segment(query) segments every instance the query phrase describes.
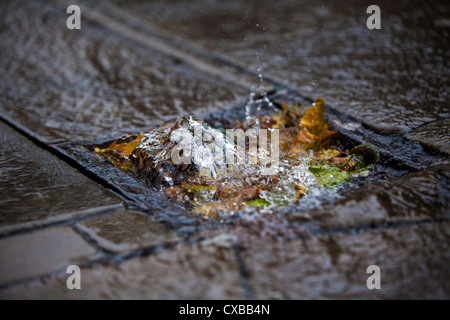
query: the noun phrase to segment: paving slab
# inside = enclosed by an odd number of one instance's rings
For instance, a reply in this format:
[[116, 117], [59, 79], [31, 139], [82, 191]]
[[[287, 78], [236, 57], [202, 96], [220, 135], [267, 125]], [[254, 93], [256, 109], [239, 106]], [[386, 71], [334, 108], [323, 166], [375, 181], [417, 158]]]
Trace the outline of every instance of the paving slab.
[[439, 120], [423, 126], [413, 131], [408, 133], [406, 137], [409, 139], [418, 141], [424, 146], [431, 150], [434, 149], [438, 150], [445, 154], [450, 155], [450, 118], [445, 120]]
[[[432, 299], [448, 299], [450, 295], [450, 272], [448, 267], [450, 262], [450, 224], [444, 224], [417, 225], [401, 228], [380, 230], [350, 234], [338, 234], [303, 240], [272, 242], [260, 240], [246, 243], [241, 255], [250, 273], [248, 280], [255, 299]], [[366, 273], [369, 265], [376, 265], [380, 267], [381, 290], [369, 290], [366, 285], [367, 280], [370, 275]]]
[[295, 88], [311, 98], [322, 96], [329, 105], [380, 131], [403, 133], [430, 121], [449, 118], [448, 99], [449, 76], [450, 36], [448, 25], [444, 23], [449, 15], [450, 9], [446, 0], [424, 3], [419, 1], [407, 2], [376, 1], [381, 10], [381, 30], [369, 30], [365, 24], [369, 16], [366, 11], [373, 1], [347, 0], [344, 6], [340, 1], [329, 0], [292, 2], [288, 0], [274, 1], [269, 0], [231, 1], [226, 2], [203, 0], [150, 1], [132, 1], [114, 0], [102, 2], [109, 6], [112, 1], [133, 16], [139, 16], [145, 23], [154, 25], [160, 33], [168, 33], [202, 49], [208, 54], [224, 58], [255, 73], [262, 71], [265, 76]]
[[[68, 219], [74, 218], [77, 212], [107, 206], [110, 210], [112, 206], [120, 206], [121, 202], [119, 198], [109, 191], [86, 177], [70, 166], [49, 152], [38, 147], [29, 140], [2, 122], [0, 122], [0, 176], [1, 180], [0, 189], [2, 196], [0, 200], [0, 228], [27, 222], [43, 221], [47, 219], [72, 213]], [[80, 216], [86, 213], [81, 212]]]
[[81, 264], [98, 257], [96, 250], [87, 243], [76, 233], [69, 227], [59, 227], [55, 228], [51, 228], [21, 235], [17, 235], [0, 240], [0, 286], [2, 286], [23, 280], [27, 280], [66, 268], [70, 265], [77, 264]]
[[161, 245], [182, 240], [175, 232], [151, 216], [135, 211], [127, 210], [125, 211], [119, 211], [110, 214], [88, 219], [80, 222], [77, 225], [82, 231], [87, 233], [104, 250], [108, 252], [117, 253], [131, 251], [138, 248], [143, 248]]
[[123, 262], [117, 266], [112, 265], [90, 269], [84, 267], [81, 271], [81, 290], [68, 290], [66, 286], [67, 275], [62, 274], [43, 281], [39, 281], [10, 288], [0, 291], [0, 299], [143, 299], [244, 299], [244, 293], [240, 281], [239, 271], [236, 265], [234, 252], [230, 249], [218, 249], [214, 246], [203, 246], [180, 244], [173, 248], [162, 250], [156, 254]]
[[47, 142], [95, 139], [120, 133], [144, 129], [180, 114], [205, 113], [234, 105], [240, 100], [247, 98], [247, 90], [206, 73], [161, 53], [137, 39], [124, 36], [84, 17], [81, 30], [68, 30], [66, 26], [66, 8], [55, 2], [37, 1], [22, 3], [13, 1], [5, 4], [0, 12], [1, 29], [0, 60], [3, 67], [0, 76], [0, 111]]

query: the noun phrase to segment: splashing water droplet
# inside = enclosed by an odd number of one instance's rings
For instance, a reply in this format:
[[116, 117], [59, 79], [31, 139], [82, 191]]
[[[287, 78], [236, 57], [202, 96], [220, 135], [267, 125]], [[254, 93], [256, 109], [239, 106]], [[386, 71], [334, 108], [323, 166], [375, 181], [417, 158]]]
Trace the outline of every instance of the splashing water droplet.
[[[263, 104], [267, 104], [270, 107], [274, 106], [268, 97], [267, 98], [267, 93], [263, 87], [264, 78], [263, 73], [263, 64], [257, 68], [257, 72], [258, 86], [256, 87], [252, 84], [251, 91], [249, 101], [247, 102], [245, 110], [246, 110], [245, 124], [250, 127], [252, 126], [258, 134], [260, 131], [260, 122], [259, 117], [261, 108]], [[257, 90], [260, 93], [259, 98], [255, 99]]]

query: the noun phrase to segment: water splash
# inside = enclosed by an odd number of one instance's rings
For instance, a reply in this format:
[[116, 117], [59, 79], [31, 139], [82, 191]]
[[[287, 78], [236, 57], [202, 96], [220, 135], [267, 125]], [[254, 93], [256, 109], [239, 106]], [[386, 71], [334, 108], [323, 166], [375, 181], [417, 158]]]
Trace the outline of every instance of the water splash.
[[[267, 176], [278, 177], [279, 181], [275, 190], [267, 195], [267, 199], [277, 197], [277, 203], [291, 202], [299, 197], [294, 193], [300, 188], [307, 191], [317, 186], [317, 181], [308, 169], [312, 157], [312, 153], [308, 156], [296, 159], [288, 157], [278, 158], [278, 150], [261, 144], [257, 145], [258, 137], [254, 128], [245, 131], [241, 130], [231, 131], [236, 135], [231, 137], [203, 122], [200, 118], [193, 116], [185, 116], [145, 134], [137, 148], [132, 152], [131, 157], [133, 162], [140, 172], [144, 172], [145, 177], [160, 188], [179, 184], [188, 176], [198, 176], [206, 178], [214, 184], [225, 184], [233, 181], [242, 180], [246, 186], [250, 186], [258, 183]], [[257, 149], [251, 149], [248, 144], [239, 145], [239, 141], [245, 141], [246, 138], [254, 139]], [[278, 148], [278, 141], [272, 141]]]
[[[217, 179], [223, 172], [226, 168], [225, 155], [229, 154], [239, 158], [241, 153], [236, 151], [234, 145], [227, 140], [222, 132], [210, 126], [199, 118], [195, 116], [178, 117], [176, 121], [167, 123], [160, 128], [151, 131], [145, 134], [140, 144], [133, 153], [136, 162], [140, 162], [142, 158], [151, 160], [149, 163], [152, 168], [161, 168], [161, 164], [169, 162], [177, 167], [178, 170], [189, 167], [202, 175]], [[169, 182], [169, 186], [173, 184], [172, 172], [165, 172], [160, 172], [162, 180]]]
[[[248, 127], [253, 127], [258, 134], [260, 130], [260, 122], [259, 117], [261, 108], [265, 104], [272, 108], [273, 104], [267, 96], [267, 92], [264, 87], [264, 78], [263, 71], [264, 73], [265, 62], [261, 61], [261, 55], [257, 55], [256, 59], [259, 65], [256, 70], [257, 72], [257, 85], [251, 85], [251, 91], [249, 95], [249, 99], [245, 107], [245, 125]], [[255, 24], [257, 28], [265, 32], [266, 28], [259, 24]], [[267, 45], [263, 45], [262, 48], [263, 53], [267, 49]]]
[[314, 153], [311, 151], [308, 156], [297, 159], [287, 158], [283, 159], [280, 163], [278, 175], [280, 181], [277, 184], [271, 191], [263, 191], [260, 196], [263, 199], [270, 203], [271, 207], [285, 206], [289, 204], [297, 202], [298, 198], [299, 198], [297, 192], [302, 191], [310, 192], [319, 187], [316, 177], [308, 170]]
[[268, 97], [267, 91], [264, 88], [264, 83], [263, 68], [259, 66], [257, 70], [258, 86], [252, 85], [250, 94], [249, 95], [249, 99], [245, 107], [245, 125], [249, 127], [253, 127], [258, 134], [260, 130], [260, 121], [259, 119], [261, 107], [265, 104], [270, 107], [273, 107], [273, 103]]

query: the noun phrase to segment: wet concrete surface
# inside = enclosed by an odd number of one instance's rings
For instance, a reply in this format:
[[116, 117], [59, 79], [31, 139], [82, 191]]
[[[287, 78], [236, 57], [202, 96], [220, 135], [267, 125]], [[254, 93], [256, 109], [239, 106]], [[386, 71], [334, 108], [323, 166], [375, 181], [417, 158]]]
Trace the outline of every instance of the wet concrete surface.
[[[244, 260], [249, 269], [249, 281], [251, 289], [256, 299], [319, 299], [323, 298], [334, 299], [447, 299], [450, 293], [450, 275], [448, 266], [450, 262], [449, 243], [449, 223], [440, 225], [423, 225], [350, 234], [329, 235], [312, 239], [287, 242], [274, 242], [269, 244], [265, 241], [258, 241], [247, 244], [242, 254]], [[369, 265], [378, 265], [381, 269], [381, 290], [368, 290], [366, 284], [368, 276], [366, 272]]]
[[450, 119], [444, 120], [439, 120], [423, 126], [411, 132], [406, 136], [408, 139], [415, 140], [419, 142], [426, 148], [429, 150], [438, 150], [450, 156]]
[[177, 115], [196, 112], [200, 114], [229, 107], [237, 103], [237, 99], [245, 100], [247, 91], [238, 86], [210, 76], [171, 58], [165, 56], [135, 39], [122, 36], [86, 19], [80, 31], [71, 32], [66, 27], [65, 7], [44, 1], [28, 2], [12, 1], [2, 7], [0, 13], [1, 29], [0, 60], [3, 67], [0, 77], [1, 111], [46, 141], [95, 139], [132, 130], [145, 129]]
[[156, 246], [166, 244], [174, 243], [182, 239], [172, 230], [150, 216], [134, 211], [119, 211], [114, 213], [82, 221], [77, 225], [81, 230], [89, 235], [104, 251], [116, 253], [131, 251], [138, 248]]
[[70, 166], [47, 151], [42, 149], [7, 125], [0, 121], [0, 191], [2, 195], [0, 199], [0, 227], [10, 226], [27, 222], [43, 221], [57, 216], [88, 209], [121, 204], [121, 200], [112, 193], [86, 177]]
[[[108, 298], [193, 299], [258, 298], [262, 299], [337, 298], [398, 299], [449, 299], [449, 248], [450, 188], [448, 119], [449, 29], [445, 19], [450, 10], [446, 1], [378, 3], [382, 11], [382, 30], [366, 30], [368, 1], [351, 1], [346, 4], [330, 1], [235, 1], [224, 3], [213, 1], [117, 1], [81, 2], [82, 30], [70, 31], [65, 28], [67, 1], [10, 2], [0, 10], [0, 61], [4, 67], [0, 76], [0, 115], [20, 131], [0, 122], [0, 190], [4, 194], [0, 202], [0, 299]], [[321, 94], [326, 100], [331, 127], [340, 130], [347, 144], [372, 143], [380, 147], [381, 159], [370, 179], [307, 195], [300, 203], [268, 212], [252, 210], [208, 220], [189, 212], [129, 174], [114, 167], [85, 146], [122, 133], [146, 129], [178, 114], [205, 114], [226, 109], [225, 113], [207, 116], [209, 121], [219, 123], [242, 116], [242, 105], [256, 81], [248, 76], [262, 71], [278, 91], [270, 97], [278, 101], [288, 97], [304, 102]], [[67, 290], [65, 267], [74, 263], [82, 266], [82, 290]], [[366, 268], [373, 263], [382, 267], [382, 290], [368, 290]]]
[[171, 1], [170, 6], [164, 1], [130, 1], [114, 0], [120, 8], [126, 10], [161, 29], [198, 46], [211, 55], [217, 55], [257, 73], [262, 64], [264, 76], [294, 88], [313, 99], [318, 96], [324, 96], [329, 105], [376, 129], [391, 132], [403, 133], [431, 121], [450, 118], [448, 101], [450, 42], [450, 29], [438, 21], [449, 17], [450, 9], [447, 1], [435, 1], [425, 4], [419, 1], [376, 1], [381, 10], [381, 30], [368, 30], [366, 26], [366, 9], [373, 1], [346, 1], [345, 5], [337, 1], [326, 0], [316, 1], [228, 1], [223, 3], [205, 0], [188, 1], [184, 0]]
[[36, 282], [0, 291], [0, 298], [17, 299], [50, 299], [55, 296], [64, 299], [218, 299], [241, 299], [245, 298], [233, 250], [206, 246], [193, 246], [181, 244], [173, 248], [157, 252], [150, 256], [124, 262], [117, 266], [112, 265], [104, 267], [82, 270], [83, 275], [82, 290], [67, 290], [65, 277], [63, 274], [55, 275], [48, 283]]
[[[450, 293], [449, 272], [449, 224], [427, 224], [349, 234], [347, 233], [323, 236], [305, 240], [273, 241], [256, 240], [241, 245], [238, 259], [234, 251], [222, 245], [223, 241], [206, 241], [194, 246], [182, 245], [156, 252], [150, 256], [123, 262], [119, 265], [112, 265], [95, 268], [83, 269], [82, 290], [67, 290], [64, 275], [60, 273], [46, 279], [6, 288], [0, 291], [0, 298], [17, 299], [50, 299], [54, 297], [69, 299], [144, 299], [239, 299], [252, 297], [258, 299], [432, 299], [447, 299]], [[369, 265], [381, 266], [381, 290], [368, 290], [366, 284], [368, 276], [366, 270]]]
[[98, 253], [76, 233], [71, 228], [65, 227], [47, 229], [27, 234], [17, 235], [0, 240], [0, 274], [0, 287], [4, 285], [22, 280], [36, 277], [49, 272], [67, 268], [68, 265], [79, 264], [98, 258]]

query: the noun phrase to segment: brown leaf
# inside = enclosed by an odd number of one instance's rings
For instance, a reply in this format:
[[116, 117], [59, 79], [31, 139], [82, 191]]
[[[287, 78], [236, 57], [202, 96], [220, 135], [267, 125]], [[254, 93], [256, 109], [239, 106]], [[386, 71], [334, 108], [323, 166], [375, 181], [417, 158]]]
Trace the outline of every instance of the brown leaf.
[[104, 156], [109, 160], [115, 165], [121, 168], [130, 169], [130, 163], [129, 159], [130, 155], [133, 151], [140, 143], [142, 139], [146, 132], [141, 132], [143, 133], [129, 135], [125, 135], [118, 138], [105, 148], [94, 147], [96, 152]]
[[328, 121], [324, 118], [325, 110], [323, 98], [319, 97], [314, 102], [310, 108], [301, 119], [300, 122], [301, 129], [298, 133], [293, 143], [290, 148], [290, 156], [295, 158], [295, 154], [299, 154], [303, 150], [307, 150], [312, 149], [318, 151], [328, 143], [336, 132], [337, 131], [329, 131]]
[[319, 97], [314, 102], [309, 110], [305, 114], [301, 119], [300, 124], [302, 128], [319, 137], [325, 133], [328, 129], [328, 122], [324, 119], [324, 115], [325, 111], [323, 98]]
[[262, 189], [260, 185], [254, 185], [247, 188], [244, 191], [243, 197], [244, 201], [250, 201], [258, 197]]
[[336, 157], [328, 159], [328, 163], [329, 163], [340, 168], [345, 170], [350, 171], [354, 170], [356, 166], [356, 162], [350, 157], [352, 156], [348, 156], [346, 157]]
[[217, 195], [219, 199], [223, 200], [228, 199], [234, 197], [238, 197], [242, 194], [243, 190], [243, 182], [241, 181], [229, 181], [231, 182], [224, 183], [219, 185], [218, 188]]
[[314, 155], [313, 160], [318, 161], [323, 160], [327, 160], [331, 158], [335, 158], [340, 156], [339, 155], [342, 153], [340, 151], [332, 149], [324, 149]]
[[214, 202], [206, 203], [196, 207], [192, 212], [203, 215], [208, 216], [217, 216], [218, 213], [223, 212], [238, 211], [244, 208], [245, 205], [240, 198], [232, 198], [225, 201], [219, 202], [218, 201]]
[[313, 134], [307, 130], [302, 130], [298, 131], [297, 135], [294, 141], [290, 147], [289, 154], [289, 156], [296, 158], [299, 154], [303, 154], [306, 150], [312, 149], [316, 149], [319, 144], [320, 140], [318, 136]]
[[174, 186], [176, 187], [170, 187], [164, 190], [164, 192], [168, 197], [173, 199], [177, 201], [182, 203], [185, 202], [185, 195], [182, 191], [182, 188], [178, 186]]

